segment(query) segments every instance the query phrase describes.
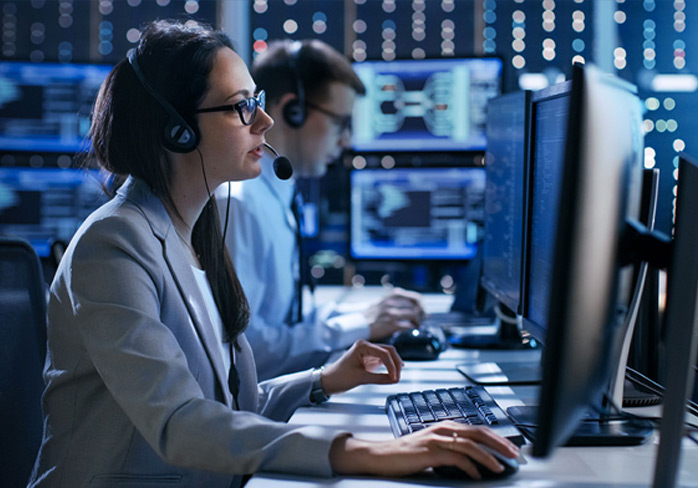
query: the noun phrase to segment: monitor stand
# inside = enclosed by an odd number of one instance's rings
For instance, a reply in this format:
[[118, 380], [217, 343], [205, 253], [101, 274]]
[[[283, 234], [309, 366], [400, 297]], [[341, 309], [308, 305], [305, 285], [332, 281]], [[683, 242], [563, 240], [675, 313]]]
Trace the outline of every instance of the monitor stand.
[[[456, 365], [456, 369], [468, 379], [473, 384], [484, 386], [531, 386], [540, 385], [542, 374], [539, 359], [524, 362], [518, 361], [486, 362], [465, 363]], [[660, 404], [662, 400], [660, 396], [637, 387], [628, 380], [624, 381], [622, 406], [626, 408], [651, 406]]]
[[539, 385], [541, 380], [542, 374], [540, 363], [540, 356], [537, 360], [528, 362], [513, 361], [509, 362], [483, 362], [460, 364], [456, 366], [457, 370], [473, 383], [478, 385], [487, 386], [518, 386]]
[[632, 382], [625, 378], [624, 384], [622, 406], [627, 408], [632, 407], [643, 407], [661, 404], [663, 400], [661, 396], [655, 393], [644, 390], [642, 387], [635, 386]]
[[451, 346], [459, 348], [517, 350], [535, 349], [540, 345], [527, 337], [522, 337], [516, 317], [506, 317], [498, 313], [496, 317], [491, 319], [489, 324], [466, 323], [460, 326], [453, 324], [449, 327], [442, 327]]
[[458, 280], [458, 284], [450, 312], [439, 314], [432, 314], [428, 320], [436, 322], [444, 332], [451, 346], [459, 348], [486, 349], [530, 349], [533, 345], [522, 338], [517, 322], [516, 314], [500, 303], [480, 285], [480, 279], [482, 267], [482, 257], [479, 252], [467, 265], [463, 274]]
[[[602, 418], [594, 418], [588, 413], [564, 446], [629, 446], [642, 444], [650, 438], [653, 432], [652, 423], [646, 420], [635, 419], [631, 420], [625, 419], [620, 420], [615, 417], [606, 420]], [[527, 439], [533, 442], [535, 438], [538, 406], [517, 406], [507, 408], [507, 414]]]

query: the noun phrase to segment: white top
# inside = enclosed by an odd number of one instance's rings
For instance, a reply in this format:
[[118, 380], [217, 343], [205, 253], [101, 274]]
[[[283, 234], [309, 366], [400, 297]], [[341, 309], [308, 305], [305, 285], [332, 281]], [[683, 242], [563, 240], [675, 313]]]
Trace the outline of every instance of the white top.
[[206, 272], [192, 265], [192, 269], [198, 286], [203, 297], [210, 322], [222, 355], [225, 371], [229, 371], [232, 359], [231, 349], [228, 343], [224, 343], [223, 339], [225, 335], [224, 327], [207, 278]]
[[[259, 378], [265, 380], [278, 375], [323, 365], [333, 350], [344, 349], [360, 338], [368, 338], [370, 332], [369, 325], [362, 313], [337, 314], [334, 302], [311, 308], [308, 300], [304, 300], [304, 319], [302, 323], [293, 323], [293, 313], [296, 296], [296, 281], [298, 274], [298, 252], [295, 234], [296, 224], [290, 207], [294, 192], [294, 180], [281, 181], [274, 175], [272, 167], [273, 158], [265, 155], [262, 161], [262, 175], [256, 179], [230, 185], [232, 193], [226, 243], [241, 283], [249, 300], [251, 316], [250, 324], [245, 333], [254, 351]], [[229, 185], [222, 185], [215, 193], [224, 227]]]

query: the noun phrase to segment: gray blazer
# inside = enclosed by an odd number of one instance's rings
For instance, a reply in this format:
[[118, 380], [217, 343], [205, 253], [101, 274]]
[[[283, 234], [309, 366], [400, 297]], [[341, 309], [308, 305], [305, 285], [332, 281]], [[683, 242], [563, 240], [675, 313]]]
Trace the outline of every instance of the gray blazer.
[[310, 372], [297, 373], [257, 385], [253, 354], [243, 335], [239, 341], [242, 350], [234, 355], [241, 378], [240, 412], [233, 409], [221, 355], [196, 280], [164, 206], [144, 182], [131, 178], [112, 200], [93, 213], [78, 230], [62, 260], [51, 288], [48, 317], [48, 354], [45, 369], [46, 389], [43, 400], [45, 424], [43, 441], [30, 482], [31, 487], [212, 487], [238, 486], [242, 475], [260, 470], [330, 476], [329, 447], [338, 432], [312, 426], [284, 424], [296, 407], [308, 403], [311, 386]]

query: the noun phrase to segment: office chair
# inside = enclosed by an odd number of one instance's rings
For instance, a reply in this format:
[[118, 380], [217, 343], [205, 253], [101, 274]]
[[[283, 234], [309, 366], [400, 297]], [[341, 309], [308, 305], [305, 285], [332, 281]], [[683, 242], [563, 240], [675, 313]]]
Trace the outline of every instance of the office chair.
[[44, 384], [42, 373], [46, 351], [46, 299], [45, 286], [40, 261], [30, 244], [19, 238], [0, 236], [0, 458], [0, 486], [5, 488], [26, 487], [41, 442], [43, 426], [41, 400]]

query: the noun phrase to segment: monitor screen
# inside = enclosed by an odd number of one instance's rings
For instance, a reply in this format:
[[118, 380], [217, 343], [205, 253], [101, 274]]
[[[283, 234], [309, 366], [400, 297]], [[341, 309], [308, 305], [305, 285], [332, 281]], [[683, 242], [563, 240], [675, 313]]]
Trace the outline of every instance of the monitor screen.
[[[613, 363], [614, 348], [625, 331], [623, 327], [632, 286], [632, 273], [622, 273], [620, 261], [625, 226], [628, 219], [638, 220], [642, 187], [643, 134], [642, 129], [642, 105], [632, 86], [591, 66], [574, 65], [568, 122], [562, 150], [564, 165], [553, 173], [560, 179], [551, 183], [546, 175], [539, 186], [542, 192], [555, 194], [557, 199], [554, 206], [544, 199], [532, 213], [539, 216], [538, 235], [547, 233], [546, 220], [555, 222], [550, 255], [546, 246], [541, 248], [553, 259], [538, 270], [549, 278], [544, 304], [533, 304], [534, 311], [548, 326], [543, 339], [545, 346], [542, 359], [543, 373], [533, 454], [546, 457], [556, 447], [565, 443], [575, 431], [582, 418], [600, 406], [616, 367]], [[531, 202], [535, 206], [539, 199], [534, 181]], [[547, 127], [554, 134], [560, 134], [556, 123]], [[531, 259], [530, 281], [534, 280], [534, 260]]]
[[355, 71], [365, 85], [367, 92], [365, 96], [358, 97], [354, 107], [352, 139], [352, 146], [355, 151], [484, 151], [486, 147], [485, 127], [487, 101], [501, 93], [502, 65], [501, 58], [467, 58], [384, 61], [367, 61], [353, 64]]
[[112, 68], [107, 65], [13, 62], [4, 61], [0, 65], [0, 151], [64, 152], [71, 153], [87, 149], [85, 138], [90, 125], [90, 115], [95, 98], [101, 84]]
[[522, 91], [504, 95], [491, 99], [487, 108], [487, 150], [485, 155], [486, 185], [484, 201], [484, 236], [482, 242], [482, 268], [481, 285], [498, 300], [515, 312], [519, 311], [523, 253], [524, 190], [527, 161], [530, 92]]
[[81, 223], [94, 209], [107, 200], [101, 185], [99, 173], [95, 170], [47, 168], [8, 168], [0, 167], [0, 233], [17, 235], [24, 238], [30, 242], [40, 257], [49, 257], [53, 242], [58, 241], [68, 243]]
[[475, 255], [483, 218], [483, 196], [485, 184], [485, 169], [478, 167], [459, 167], [455, 168], [403, 168], [354, 170], [350, 177], [351, 216], [350, 233], [350, 249], [352, 257], [362, 259], [462, 260], [471, 258]]
[[527, 199], [528, 211], [526, 234], [526, 250], [524, 268], [522, 315], [527, 330], [538, 340], [544, 342], [547, 328], [547, 317], [549, 309], [549, 295], [551, 286], [553, 257], [562, 173], [564, 165], [566, 135], [569, 111], [571, 82], [563, 82], [535, 93], [532, 98], [532, 115], [529, 178]]

